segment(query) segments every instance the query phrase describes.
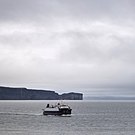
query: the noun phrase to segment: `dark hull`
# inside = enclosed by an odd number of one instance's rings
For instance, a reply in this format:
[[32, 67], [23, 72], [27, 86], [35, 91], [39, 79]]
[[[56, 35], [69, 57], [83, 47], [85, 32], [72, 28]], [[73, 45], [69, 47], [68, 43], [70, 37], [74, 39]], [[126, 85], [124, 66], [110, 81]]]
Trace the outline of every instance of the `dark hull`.
[[44, 110], [43, 115], [61, 115], [63, 114], [59, 111], [45, 111]]
[[64, 111], [43, 111], [43, 115], [70, 115], [71, 114], [71, 110], [66, 111], [68, 110]]

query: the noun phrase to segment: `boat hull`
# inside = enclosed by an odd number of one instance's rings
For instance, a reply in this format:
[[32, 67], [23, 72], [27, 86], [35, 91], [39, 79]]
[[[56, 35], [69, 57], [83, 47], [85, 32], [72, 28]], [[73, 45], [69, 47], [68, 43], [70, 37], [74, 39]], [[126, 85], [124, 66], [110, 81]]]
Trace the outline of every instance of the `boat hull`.
[[43, 111], [43, 115], [56, 115], [54, 116], [59, 115], [70, 115], [71, 113], [71, 108], [70, 110], [66, 110], [52, 111]]
[[61, 115], [63, 114], [59, 111], [45, 111], [44, 110], [43, 115]]

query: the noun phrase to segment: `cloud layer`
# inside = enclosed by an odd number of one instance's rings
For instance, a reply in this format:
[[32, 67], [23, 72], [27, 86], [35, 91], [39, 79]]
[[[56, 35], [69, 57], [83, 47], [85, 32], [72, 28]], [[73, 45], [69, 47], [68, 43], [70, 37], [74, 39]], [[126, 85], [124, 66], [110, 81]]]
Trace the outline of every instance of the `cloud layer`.
[[134, 0], [109, 0], [111, 1], [103, 0], [102, 1], [96, 0], [76, 0], [72, 1], [70, 0], [66, 1], [58, 0], [40, 0], [36, 1], [32, 0], [27, 1], [25, 0], [21, 1], [15, 0], [0, 0], [0, 61], [1, 65], [0, 70], [0, 85], [24, 86], [36, 88], [63, 89], [62, 90], [72, 89], [79, 90], [83, 92], [94, 89], [95, 93], [100, 89], [104, 91], [103, 89], [120, 89], [120, 94], [123, 87], [123, 93], [129, 89], [131, 94], [135, 94], [134, 90], [135, 86], [134, 82], [135, 78], [135, 23], [134, 25], [135, 17], [135, 10], [134, 8], [135, 4]]

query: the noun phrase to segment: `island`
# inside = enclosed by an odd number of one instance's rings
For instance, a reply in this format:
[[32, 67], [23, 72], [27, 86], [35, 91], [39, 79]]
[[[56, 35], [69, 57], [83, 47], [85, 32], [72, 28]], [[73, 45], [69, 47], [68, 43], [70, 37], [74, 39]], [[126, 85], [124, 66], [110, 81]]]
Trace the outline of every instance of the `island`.
[[0, 100], [83, 100], [83, 94], [81, 93], [69, 92], [71, 93], [58, 94], [57, 92], [50, 90], [44, 90], [34, 89], [20, 88], [6, 87], [0, 86]]

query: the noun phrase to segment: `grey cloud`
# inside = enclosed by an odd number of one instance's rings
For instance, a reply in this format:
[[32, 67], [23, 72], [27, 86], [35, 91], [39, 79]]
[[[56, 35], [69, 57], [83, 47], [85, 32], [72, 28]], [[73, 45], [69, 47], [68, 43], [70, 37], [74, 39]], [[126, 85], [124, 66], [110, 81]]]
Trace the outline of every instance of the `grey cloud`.
[[95, 88], [95, 92], [99, 88], [114, 88], [119, 89], [123, 87], [131, 89], [131, 94], [134, 87], [135, 71], [134, 67], [135, 59], [135, 49], [134, 45], [135, 41], [135, 28], [134, 21], [135, 17], [134, 0], [109, 0], [70, 0], [66, 1], [58, 0], [28, 0], [30, 1], [22, 0], [0, 0], [0, 55], [1, 53], [0, 62], [2, 63], [0, 69], [0, 84], [13, 85], [23, 85], [31, 87], [57, 88], [70, 89], [86, 89]]
[[75, 18], [80, 20], [95, 19], [112, 19], [112, 18], [116, 20], [122, 19], [122, 20], [126, 18], [127, 20], [135, 17], [134, 12], [134, 8], [135, 2], [132, 0], [120, 0], [119, 2], [116, 0], [112, 1], [102, 0], [103, 1], [97, 0], [83, 0], [85, 1], [79, 0], [70, 1], [72, 0], [65, 1], [59, 0], [37, 0], [39, 1], [33, 0], [28, 0], [30, 1], [24, 0], [11, 0], [13, 1], [7, 0], [1, 0], [0, 3], [0, 12], [1, 20], [9, 21], [13, 20], [22, 21], [25, 19], [24, 21], [28, 20], [32, 20], [38, 22], [45, 20], [43, 21], [54, 21], [53, 18], [59, 18], [63, 17], [64, 18], [71, 19]]
[[20, 0], [19, 1], [17, 0], [9, 1], [11, 0], [1, 0], [0, 3], [0, 12], [1, 20], [10, 21], [20, 21], [18, 22], [23, 21], [21, 22], [25, 21], [29, 21], [33, 20], [33, 21], [37, 19], [37, 21], [41, 21], [43, 17], [44, 18], [49, 17], [51, 18], [51, 12], [50, 10], [56, 5], [52, 4], [56, 2], [52, 2], [47, 0], [47, 1], [38, 0], [40, 1], [30, 0], [29, 1], [25, 0], [24, 1]]
[[127, 36], [121, 37], [121, 34], [116, 35], [117, 33], [117, 31], [111, 35], [108, 33], [102, 33], [100, 34], [95, 31], [93, 32], [90, 31], [86, 32], [81, 31], [79, 32], [70, 32], [65, 34], [64, 37], [62, 36], [63, 39], [65, 37], [67, 38], [68, 46], [69, 46], [67, 50], [63, 51], [60, 56], [63, 59], [69, 60], [76, 62], [78, 61], [90, 63], [96, 61], [94, 62], [98, 62], [101, 61], [102, 63], [107, 62], [109, 62], [113, 60], [127, 62], [134, 64], [135, 60], [134, 54], [135, 50], [134, 43], [135, 42], [134, 37], [129, 37]]

